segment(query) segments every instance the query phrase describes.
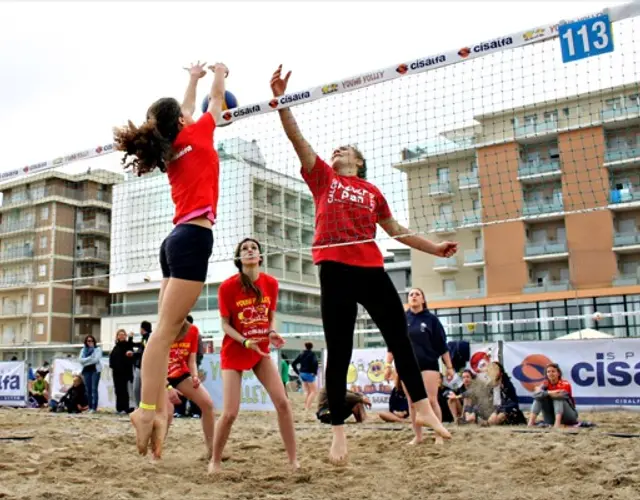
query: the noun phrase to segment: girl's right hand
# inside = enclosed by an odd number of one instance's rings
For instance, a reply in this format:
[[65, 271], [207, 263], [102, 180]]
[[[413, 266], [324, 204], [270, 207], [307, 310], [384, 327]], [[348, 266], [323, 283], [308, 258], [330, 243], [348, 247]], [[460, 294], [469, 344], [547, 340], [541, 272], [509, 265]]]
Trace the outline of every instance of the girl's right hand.
[[264, 357], [270, 357], [270, 354], [265, 352], [260, 349], [260, 347], [259, 343], [254, 340], [248, 339], [243, 342], [243, 344], [245, 348], [253, 350], [259, 354]]
[[229, 73], [229, 71], [226, 65], [222, 63], [215, 63], [215, 64], [208, 67], [211, 71], [215, 73], [216, 69], [223, 69], [225, 72], [225, 77], [227, 77]]
[[287, 86], [289, 78], [291, 75], [291, 71], [288, 72], [284, 78], [284, 80], [281, 76], [282, 70], [282, 65], [279, 65], [277, 69], [273, 74], [270, 84], [274, 97], [279, 97], [283, 95], [286, 91]]

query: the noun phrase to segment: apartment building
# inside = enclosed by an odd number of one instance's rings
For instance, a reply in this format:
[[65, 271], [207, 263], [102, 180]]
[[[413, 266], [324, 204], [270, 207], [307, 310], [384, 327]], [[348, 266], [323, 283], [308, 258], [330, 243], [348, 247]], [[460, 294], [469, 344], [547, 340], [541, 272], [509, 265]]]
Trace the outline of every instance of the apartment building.
[[[218, 348], [222, 337], [218, 307], [218, 284], [238, 271], [231, 260], [236, 246], [243, 238], [251, 236], [261, 241], [264, 255], [263, 270], [278, 278], [280, 285], [277, 319], [279, 332], [286, 334], [321, 332], [319, 284], [316, 268], [313, 264], [310, 251], [314, 227], [314, 204], [307, 187], [302, 180], [268, 168], [257, 143], [238, 139], [220, 141], [217, 146], [221, 164], [221, 179], [217, 221], [214, 230], [214, 247], [204, 290], [193, 310], [194, 319], [204, 334], [213, 338]], [[154, 324], [157, 319], [157, 304], [161, 275], [158, 257], [160, 244], [172, 228], [173, 207], [165, 175], [159, 174], [132, 178], [115, 188], [110, 289], [113, 299], [110, 316], [102, 320], [102, 334], [107, 346], [119, 327], [138, 333], [140, 321], [147, 320]], [[288, 340], [288, 349], [301, 349], [306, 337]], [[315, 342], [320, 349], [323, 345], [321, 334]]]
[[112, 187], [123, 179], [121, 175], [102, 170], [95, 170], [75, 175], [52, 171], [27, 176], [0, 185], [3, 200], [0, 209], [0, 343], [6, 350], [13, 346], [79, 343], [89, 333], [99, 338], [101, 316], [107, 313], [109, 302], [109, 263]]
[[[446, 150], [406, 149], [396, 167], [407, 174], [411, 227], [427, 231], [437, 239], [452, 239], [460, 243], [459, 255], [446, 259], [412, 252], [413, 283], [425, 289], [431, 304], [448, 323], [464, 324], [479, 321], [521, 320], [582, 314], [640, 311], [640, 86], [633, 84], [477, 116], [473, 125], [441, 134], [449, 144]], [[473, 332], [488, 339], [521, 339], [552, 338], [590, 325], [578, 319], [509, 325], [480, 326]], [[621, 316], [591, 325], [617, 336], [640, 335], [638, 316]], [[464, 335], [464, 326], [453, 330]]]

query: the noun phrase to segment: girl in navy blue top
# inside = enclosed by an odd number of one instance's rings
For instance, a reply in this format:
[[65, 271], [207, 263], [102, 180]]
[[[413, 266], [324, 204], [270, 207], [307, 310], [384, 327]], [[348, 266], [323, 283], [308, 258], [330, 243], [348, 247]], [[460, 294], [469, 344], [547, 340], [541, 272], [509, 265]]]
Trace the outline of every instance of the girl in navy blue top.
[[[447, 345], [446, 334], [442, 325], [438, 318], [428, 310], [423, 291], [418, 288], [412, 288], [408, 295], [408, 307], [406, 314], [409, 334], [414, 352], [420, 368], [430, 404], [440, 421], [442, 421], [442, 411], [438, 402], [438, 394], [440, 383], [439, 360], [441, 357], [447, 369], [447, 377], [449, 381], [455, 375]], [[410, 444], [419, 444], [422, 440], [422, 431], [421, 427], [414, 425], [415, 437]], [[387, 367], [389, 368], [393, 358], [392, 352], [387, 352]], [[412, 422], [415, 417], [412, 408], [411, 412]], [[436, 438], [437, 443], [442, 441]]]

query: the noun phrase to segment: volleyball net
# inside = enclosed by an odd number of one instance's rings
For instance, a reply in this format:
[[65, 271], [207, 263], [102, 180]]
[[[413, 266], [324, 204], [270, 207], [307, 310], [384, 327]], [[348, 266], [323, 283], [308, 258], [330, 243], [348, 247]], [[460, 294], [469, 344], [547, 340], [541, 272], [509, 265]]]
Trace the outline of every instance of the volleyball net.
[[[250, 104], [242, 101], [242, 83], [229, 78], [228, 87], [240, 100], [239, 107], [223, 112], [215, 141], [220, 158], [220, 196], [208, 282], [216, 285], [235, 271], [231, 260], [236, 244], [249, 235], [263, 243], [264, 270], [292, 286], [283, 305], [285, 314], [302, 315], [318, 309], [319, 298], [302, 293], [319, 285], [312, 259], [315, 208], [309, 189], [301, 179], [299, 161], [283, 131], [276, 110], [291, 107], [306, 139], [327, 163], [335, 147], [354, 144], [367, 160], [367, 178], [384, 193], [394, 217], [412, 231], [438, 241], [449, 239], [459, 242], [459, 254], [449, 259], [413, 255], [413, 283], [436, 283], [427, 291], [430, 300], [486, 296], [488, 271], [494, 292], [504, 294], [568, 290], [592, 281], [594, 286], [636, 285], [640, 274], [640, 255], [633, 247], [640, 244], [640, 67], [635, 36], [640, 5], [635, 1], [571, 21], [550, 24], [473, 43], [461, 39], [461, 46], [409, 60], [400, 59], [389, 66], [305, 89], [297, 88], [295, 68], [286, 96]], [[72, 286], [68, 301], [89, 318], [105, 314], [138, 315], [156, 300], [161, 276], [158, 257], [161, 242], [172, 229], [173, 206], [166, 176], [159, 171], [139, 178], [124, 173], [111, 143], [106, 140], [94, 147], [26, 167], [0, 172], [0, 188], [3, 192], [0, 229], [1, 283], [3, 289], [52, 284]], [[217, 310], [216, 286], [208, 284], [197, 308]], [[403, 247], [379, 230], [377, 241], [384, 250]], [[342, 190], [341, 194], [367, 205], [364, 194]], [[48, 299], [31, 290], [28, 299], [33, 306]], [[201, 85], [198, 103], [209, 84], [210, 75]], [[14, 308], [21, 308], [23, 293], [17, 292]], [[265, 92], [269, 92], [269, 73], [264, 75]]]

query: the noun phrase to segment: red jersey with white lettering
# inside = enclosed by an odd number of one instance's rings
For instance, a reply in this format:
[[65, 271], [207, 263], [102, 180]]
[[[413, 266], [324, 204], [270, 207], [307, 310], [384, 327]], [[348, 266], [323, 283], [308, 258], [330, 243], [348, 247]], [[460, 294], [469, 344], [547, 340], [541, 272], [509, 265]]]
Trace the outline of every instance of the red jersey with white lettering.
[[568, 393], [569, 398], [575, 407], [575, 402], [572, 393], [572, 388], [571, 383], [564, 379], [559, 379], [556, 384], [552, 384], [547, 380], [543, 385], [547, 391], [563, 391]]
[[[262, 291], [262, 298], [259, 304], [254, 292], [244, 290], [241, 284], [239, 273], [220, 283], [218, 294], [220, 315], [228, 319], [231, 326], [244, 337], [260, 341], [260, 348], [264, 353], [269, 353], [269, 332], [271, 328], [271, 316], [276, 311], [279, 285], [275, 278], [265, 273], [260, 273], [257, 280], [253, 283]], [[240, 371], [252, 369], [263, 357], [256, 352], [246, 348], [240, 343], [225, 334], [221, 349], [221, 368]]]
[[[167, 378], [176, 378], [190, 373], [188, 362], [190, 354], [197, 354], [198, 348], [199, 329], [193, 324], [182, 339], [176, 341], [171, 345], [169, 357], [168, 372]], [[195, 377], [198, 374], [190, 374]]]
[[[378, 222], [392, 217], [387, 201], [377, 187], [367, 181], [356, 176], [340, 176], [318, 156], [315, 164], [310, 173], [303, 167], [301, 171], [303, 177], [309, 187], [314, 198], [316, 211], [315, 220], [316, 227], [312, 252], [314, 263], [318, 264], [324, 261], [332, 261], [360, 267], [383, 267], [384, 263], [382, 253], [374, 240]], [[357, 242], [368, 241], [349, 245], [314, 248], [322, 246]]]
[[208, 214], [210, 220], [215, 221], [219, 194], [219, 158], [214, 146], [214, 130], [216, 126], [215, 121], [211, 113], [207, 112], [196, 122], [183, 128], [172, 145], [175, 152], [174, 157], [168, 165], [167, 172], [170, 185], [172, 199], [175, 205], [175, 212], [173, 223], [185, 222], [185, 218], [191, 214], [196, 216]]

